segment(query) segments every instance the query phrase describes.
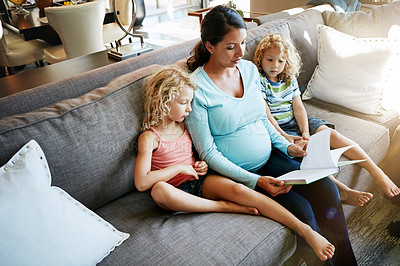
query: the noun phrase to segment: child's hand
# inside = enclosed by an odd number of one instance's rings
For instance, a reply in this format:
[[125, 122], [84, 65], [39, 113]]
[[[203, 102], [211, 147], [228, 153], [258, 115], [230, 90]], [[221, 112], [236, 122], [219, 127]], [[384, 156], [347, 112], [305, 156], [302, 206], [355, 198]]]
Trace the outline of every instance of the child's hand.
[[204, 161], [196, 161], [193, 167], [195, 171], [196, 171], [198, 175], [204, 175], [206, 174], [208, 170], [208, 166], [206, 162]]
[[287, 134], [285, 134], [284, 137], [291, 143], [295, 143], [297, 141], [302, 139], [303, 138], [298, 136]]
[[304, 148], [296, 144], [291, 144], [293, 145], [288, 146], [287, 151], [290, 156], [297, 157], [302, 157], [306, 156], [306, 152], [302, 149]]
[[310, 137], [310, 134], [305, 132], [305, 133], [302, 134], [302, 138], [305, 140], [309, 141]]
[[307, 148], [309, 140], [308, 140], [301, 138], [300, 139], [295, 141], [294, 144], [295, 144], [301, 148], [301, 149], [305, 151]]
[[196, 178], [197, 180], [198, 178], [198, 174], [195, 169], [194, 169], [192, 165], [186, 164], [180, 164], [178, 165], [179, 167], [180, 173], [186, 175], [190, 175]]

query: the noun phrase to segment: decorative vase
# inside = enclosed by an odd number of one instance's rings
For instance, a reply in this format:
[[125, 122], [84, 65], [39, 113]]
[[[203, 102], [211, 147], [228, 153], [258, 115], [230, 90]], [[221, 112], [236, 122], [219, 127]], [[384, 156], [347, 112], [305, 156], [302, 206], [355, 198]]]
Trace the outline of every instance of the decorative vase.
[[52, 6], [53, 2], [53, 0], [35, 0], [36, 5], [39, 9], [39, 15], [40, 17], [44, 17], [45, 15], [44, 8]]

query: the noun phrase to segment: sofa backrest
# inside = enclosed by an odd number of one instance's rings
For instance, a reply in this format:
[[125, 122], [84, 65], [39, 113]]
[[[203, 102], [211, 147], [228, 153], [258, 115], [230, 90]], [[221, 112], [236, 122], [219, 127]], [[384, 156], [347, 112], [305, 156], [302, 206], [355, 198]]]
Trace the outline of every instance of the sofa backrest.
[[92, 90], [106, 85], [117, 77], [133, 71], [153, 64], [166, 65], [171, 64], [180, 59], [188, 57], [190, 52], [198, 41], [198, 38], [158, 50], [109, 65], [63, 80], [47, 84], [6, 97], [0, 99], [0, 119], [9, 116], [29, 112], [61, 101], [67, 99], [78, 97]]
[[0, 165], [4, 165], [22, 146], [32, 139], [36, 140], [42, 148], [48, 161], [52, 178], [52, 185], [60, 187], [76, 199], [91, 209], [96, 209], [134, 190], [133, 173], [136, 154], [136, 144], [143, 116], [142, 85], [147, 76], [158, 70], [160, 66], [153, 65], [148, 67], [123, 75], [104, 87], [96, 89], [77, 98], [63, 101], [54, 105], [23, 114], [0, 119]]
[[321, 12], [313, 9], [309, 9], [288, 19], [287, 21], [290, 32], [290, 36], [292, 41], [298, 50], [300, 54], [302, 61], [302, 66], [298, 80], [300, 87], [305, 84], [309, 81], [315, 69], [318, 64], [318, 41], [317, 24], [324, 24], [324, 20]]

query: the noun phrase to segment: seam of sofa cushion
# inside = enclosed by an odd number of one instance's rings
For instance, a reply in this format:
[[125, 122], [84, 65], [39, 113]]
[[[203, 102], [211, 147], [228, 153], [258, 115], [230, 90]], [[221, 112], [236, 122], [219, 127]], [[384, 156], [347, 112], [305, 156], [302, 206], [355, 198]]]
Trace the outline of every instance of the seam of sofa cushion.
[[[297, 237], [295, 233], [292, 230], [285, 226], [281, 225], [280, 227], [272, 231], [265, 237], [263, 241], [259, 242], [256, 246], [253, 247], [251, 251], [249, 251], [247, 255], [242, 259], [238, 265], [248, 265], [246, 264], [245, 264], [247, 259], [249, 258], [252, 253], [254, 253], [254, 250], [260, 246], [267, 242], [267, 240], [270, 240], [271, 235], [272, 235], [279, 231], [287, 229], [294, 233], [295, 238]], [[296, 241], [295, 242], [295, 246], [297, 246]]]
[[[91, 104], [93, 104], [100, 101], [105, 98], [125, 88], [131, 84], [129, 84], [125, 86], [118, 89], [107, 94], [102, 97], [95, 100], [73, 108], [69, 110], [63, 112], [56, 116], [49, 117], [43, 118], [37, 121], [24, 125], [5, 130], [6, 131], [0, 131], [0, 135], [3, 134], [27, 127], [34, 125], [35, 125], [44, 121], [49, 120], [57, 119], [66, 115], [73, 111], [78, 110], [87, 106]], [[51, 108], [60, 103], [47, 107], [42, 108], [44, 109], [40, 109], [33, 111], [32, 112], [32, 113], [45, 110]], [[18, 117], [22, 115], [16, 115], [18, 116], [14, 116], [14, 117]], [[65, 102], [66, 101], [63, 101], [59, 103]]]

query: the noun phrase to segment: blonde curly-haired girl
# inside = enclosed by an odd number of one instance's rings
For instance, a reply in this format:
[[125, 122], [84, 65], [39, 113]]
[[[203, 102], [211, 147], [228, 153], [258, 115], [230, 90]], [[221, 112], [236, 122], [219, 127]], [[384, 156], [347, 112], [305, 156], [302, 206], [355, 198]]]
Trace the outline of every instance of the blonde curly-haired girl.
[[167, 210], [194, 212], [225, 212], [244, 213], [258, 215], [258, 209], [222, 200], [211, 200], [200, 197], [208, 166], [204, 161], [196, 161], [192, 149], [192, 142], [184, 122], [191, 109], [191, 103], [196, 86], [188, 73], [179, 67], [167, 66], [150, 76], [144, 90], [144, 109], [145, 113], [141, 133], [138, 140], [138, 152], [134, 172], [134, 180], [136, 188], [140, 191], [151, 189], [151, 194], [155, 202], [161, 207]]
[[[297, 80], [301, 65], [301, 58], [298, 52], [289, 39], [285, 38], [282, 34], [268, 34], [263, 37], [255, 51], [253, 62], [257, 67], [260, 73], [261, 81], [261, 89], [263, 96], [267, 103], [267, 116], [276, 129], [290, 142], [302, 142], [307, 143], [311, 135], [323, 130], [334, 127], [334, 125], [322, 119], [315, 117], [308, 117], [304, 106], [301, 99], [301, 94]], [[344, 136], [332, 128], [331, 133], [331, 147], [335, 149], [347, 146], [354, 145], [354, 147], [346, 151], [344, 155], [350, 159], [355, 160], [366, 159], [358, 165], [366, 169], [389, 197], [393, 197], [400, 194], [400, 190], [389, 178], [369, 157], [361, 147], [348, 138]], [[370, 193], [354, 190], [349, 188], [344, 184], [338, 181], [332, 176], [329, 177], [338, 186], [343, 203], [356, 206], [362, 206], [374, 196]]]

